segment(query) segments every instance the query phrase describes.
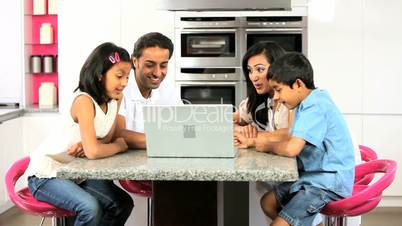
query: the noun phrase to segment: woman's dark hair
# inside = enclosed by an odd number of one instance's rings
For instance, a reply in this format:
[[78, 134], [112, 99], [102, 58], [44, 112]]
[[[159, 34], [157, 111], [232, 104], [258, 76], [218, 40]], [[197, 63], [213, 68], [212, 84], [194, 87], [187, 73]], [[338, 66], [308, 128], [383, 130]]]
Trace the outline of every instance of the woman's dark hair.
[[139, 58], [141, 57], [144, 49], [152, 47], [159, 47], [163, 49], [168, 49], [169, 51], [169, 60], [173, 54], [174, 46], [172, 42], [169, 38], [162, 34], [157, 32], [151, 32], [142, 36], [138, 39], [134, 45], [133, 54], [132, 52], [132, 57]]
[[129, 63], [131, 62], [129, 54], [125, 49], [121, 48], [110, 42], [107, 42], [100, 45], [94, 49], [88, 57], [81, 69], [80, 73], [79, 84], [77, 88], [73, 91], [79, 90], [88, 93], [98, 104], [102, 104], [108, 102], [109, 98], [106, 94], [104, 87], [100, 79], [107, 74], [105, 73], [116, 63], [123, 61]]
[[[266, 126], [268, 122], [268, 111], [266, 110], [267, 106], [267, 98], [272, 97], [272, 93], [262, 94], [258, 94], [254, 86], [249, 77], [248, 60], [252, 57], [260, 54], [264, 54], [267, 60], [270, 65], [274, 63], [276, 59], [280, 57], [285, 54], [285, 50], [276, 43], [274, 42], [267, 41], [265, 42], [259, 42], [250, 47], [247, 51], [243, 58], [242, 65], [243, 73], [245, 77], [247, 86], [247, 95], [248, 97], [247, 112], [251, 113], [253, 121], [256, 122], [257, 126], [263, 129], [262, 126]], [[262, 104], [263, 104], [262, 110], [258, 110]]]
[[311, 89], [315, 89], [314, 81], [313, 76], [313, 70], [311, 65], [308, 59], [301, 53], [295, 52], [291, 52], [279, 58], [269, 69], [268, 73], [272, 79], [280, 83], [282, 83], [292, 88], [292, 86], [297, 79], [300, 79], [305, 84], [306, 88]]

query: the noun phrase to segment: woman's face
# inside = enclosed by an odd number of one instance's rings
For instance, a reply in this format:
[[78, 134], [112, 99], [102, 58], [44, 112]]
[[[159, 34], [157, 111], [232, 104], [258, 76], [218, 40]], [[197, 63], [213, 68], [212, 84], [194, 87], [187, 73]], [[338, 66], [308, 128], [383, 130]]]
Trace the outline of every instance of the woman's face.
[[265, 55], [262, 53], [263, 54], [256, 55], [249, 58], [247, 65], [248, 71], [248, 75], [255, 88], [257, 93], [261, 95], [262, 94], [266, 94], [271, 91], [267, 77], [268, 69], [270, 65], [267, 60]]
[[102, 80], [107, 96], [112, 99], [121, 99], [123, 96], [123, 92], [122, 92], [127, 85], [130, 71], [131, 69], [131, 65], [129, 62], [125, 62], [121, 61], [121, 62], [114, 64], [106, 73], [106, 75], [102, 76]]

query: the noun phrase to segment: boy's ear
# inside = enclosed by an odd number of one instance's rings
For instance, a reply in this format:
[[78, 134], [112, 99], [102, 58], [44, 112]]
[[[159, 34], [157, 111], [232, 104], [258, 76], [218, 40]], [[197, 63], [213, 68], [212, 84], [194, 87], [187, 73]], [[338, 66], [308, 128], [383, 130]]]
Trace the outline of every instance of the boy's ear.
[[300, 88], [305, 87], [305, 85], [303, 81], [299, 79], [295, 79], [297, 80], [293, 83], [294, 88]]

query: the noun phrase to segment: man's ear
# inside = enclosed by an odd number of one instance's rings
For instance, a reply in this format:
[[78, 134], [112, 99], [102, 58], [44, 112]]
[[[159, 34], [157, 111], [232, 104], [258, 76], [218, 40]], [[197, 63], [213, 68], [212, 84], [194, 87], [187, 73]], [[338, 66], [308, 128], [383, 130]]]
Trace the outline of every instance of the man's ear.
[[134, 70], [135, 70], [138, 64], [138, 59], [136, 57], [132, 57], [132, 66]]

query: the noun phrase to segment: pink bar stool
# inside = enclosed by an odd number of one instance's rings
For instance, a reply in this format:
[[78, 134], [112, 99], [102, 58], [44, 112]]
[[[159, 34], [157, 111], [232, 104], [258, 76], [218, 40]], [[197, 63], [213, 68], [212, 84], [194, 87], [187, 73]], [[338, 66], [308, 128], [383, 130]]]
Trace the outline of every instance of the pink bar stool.
[[[366, 162], [367, 162], [378, 159], [378, 157], [375, 151], [372, 149], [368, 147], [363, 145], [359, 145], [359, 147], [361, 155], [361, 159]], [[356, 174], [354, 184], [364, 185], [368, 185], [374, 178], [374, 175], [376, 174], [370, 174], [359, 177]]]
[[120, 185], [127, 191], [131, 193], [142, 197], [146, 197], [148, 202], [147, 207], [148, 210], [147, 223], [148, 226], [153, 225], [152, 220], [152, 182], [150, 181], [144, 181], [124, 180], [119, 180]]
[[41, 219], [40, 225], [42, 225], [46, 217], [53, 217], [53, 225], [56, 221], [56, 218], [60, 218], [70, 216], [74, 216], [76, 213], [61, 209], [56, 207], [50, 204], [36, 200], [32, 195], [27, 187], [24, 188], [17, 192], [15, 190], [15, 185], [18, 180], [24, 173], [28, 166], [30, 161], [30, 157], [24, 157], [13, 164], [8, 170], [6, 174], [5, 179], [6, 190], [11, 201], [18, 207], [24, 211], [31, 214], [36, 215], [42, 216], [42, 221]]
[[367, 175], [378, 173], [383, 173], [382, 177], [372, 184], [359, 184], [355, 183], [352, 196], [344, 199], [328, 203], [323, 209], [321, 213], [327, 216], [326, 218], [325, 225], [330, 226], [341, 226], [345, 225], [346, 217], [351, 216], [357, 216], [368, 212], [375, 208], [381, 200], [382, 192], [394, 181], [397, 166], [396, 162], [392, 160], [373, 160], [356, 166], [355, 171], [356, 178], [361, 178]]

